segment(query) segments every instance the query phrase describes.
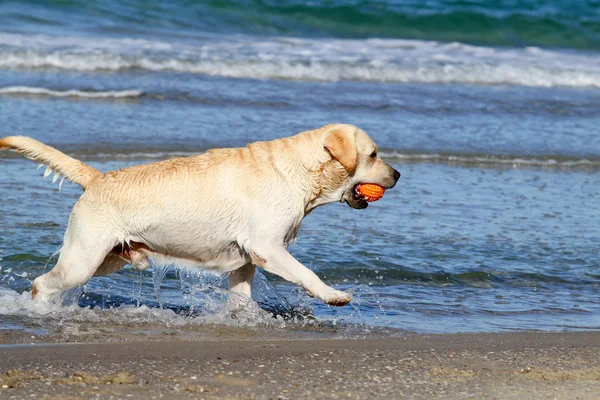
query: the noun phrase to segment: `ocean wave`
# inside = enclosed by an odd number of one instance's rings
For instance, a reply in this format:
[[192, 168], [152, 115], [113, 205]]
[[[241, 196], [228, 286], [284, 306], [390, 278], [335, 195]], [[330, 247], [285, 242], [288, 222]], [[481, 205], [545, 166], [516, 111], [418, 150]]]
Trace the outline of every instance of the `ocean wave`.
[[91, 91], [71, 89], [67, 90], [53, 90], [41, 87], [17, 86], [11, 86], [9, 87], [0, 88], [0, 95], [29, 96], [67, 97], [98, 99], [114, 99], [137, 98], [141, 97], [144, 93], [142, 91], [134, 90], [110, 91]]
[[332, 39], [263, 38], [243, 36], [209, 37], [193, 42], [173, 43], [138, 39], [97, 39], [74, 37], [59, 38], [41, 35], [0, 34], [0, 69], [51, 69], [87, 72], [115, 72], [135, 70], [197, 74], [233, 78], [268, 79], [307, 81], [361, 81], [402, 83], [508, 85], [543, 87], [562, 86], [584, 88], [600, 88], [600, 54], [594, 53], [547, 50], [532, 47], [520, 49], [481, 47], [457, 43], [443, 43], [428, 41], [385, 39], [352, 40]]

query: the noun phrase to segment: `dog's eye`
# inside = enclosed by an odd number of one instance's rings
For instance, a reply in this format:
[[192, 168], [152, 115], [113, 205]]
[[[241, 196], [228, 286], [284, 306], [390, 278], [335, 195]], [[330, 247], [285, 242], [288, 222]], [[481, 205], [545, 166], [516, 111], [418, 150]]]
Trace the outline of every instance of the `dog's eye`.
[[377, 156], [377, 152], [376, 150], [372, 152], [370, 156], [372, 158], [376, 158]]

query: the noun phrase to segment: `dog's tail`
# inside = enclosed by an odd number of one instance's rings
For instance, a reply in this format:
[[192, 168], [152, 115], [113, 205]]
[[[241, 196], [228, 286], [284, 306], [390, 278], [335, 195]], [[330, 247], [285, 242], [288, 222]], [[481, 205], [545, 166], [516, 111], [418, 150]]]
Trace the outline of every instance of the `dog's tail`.
[[47, 166], [44, 176], [45, 178], [54, 171], [55, 175], [52, 182], [55, 182], [60, 174], [69, 180], [80, 185], [85, 189], [91, 182], [95, 178], [101, 175], [101, 172], [53, 148], [31, 138], [22, 136], [11, 136], [0, 139], [0, 150], [9, 150], [16, 151], [22, 154], [26, 157]]

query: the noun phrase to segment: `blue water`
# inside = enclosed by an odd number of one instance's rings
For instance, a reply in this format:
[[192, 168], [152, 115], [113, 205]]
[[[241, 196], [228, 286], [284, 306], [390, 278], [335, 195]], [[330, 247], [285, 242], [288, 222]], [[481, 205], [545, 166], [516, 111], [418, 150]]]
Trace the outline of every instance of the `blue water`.
[[470, 1], [438, 0], [424, 2], [416, 0], [339, 0], [334, 2], [325, 0], [291, 0], [283, 1], [257, 0], [181, 1], [138, 0], [125, 2], [116, 0], [51, 2], [36, 0], [0, 3], [0, 22], [6, 31], [23, 32], [83, 33], [87, 35], [108, 34], [115, 36], [171, 36], [178, 38], [206, 33], [255, 35], [266, 36], [363, 38], [368, 37], [452, 41], [474, 44], [504, 46], [534, 46], [599, 49], [600, 7], [596, 0], [517, 0]]
[[328, 308], [275, 276], [259, 274], [255, 283], [255, 297], [263, 311], [241, 322], [222, 315], [226, 284], [224, 278], [176, 268], [154, 269], [140, 274], [128, 267], [114, 275], [92, 279], [85, 288], [67, 295], [69, 306], [43, 307], [27, 300], [32, 280], [54, 265], [71, 208], [82, 191], [66, 182], [61, 191], [31, 162], [9, 153], [0, 157], [0, 321], [16, 329], [49, 330], [79, 324], [128, 326], [150, 322], [167, 327], [261, 324], [294, 332], [306, 328], [363, 332], [370, 327], [426, 332], [599, 329], [600, 325], [600, 266], [596, 243], [600, 233], [600, 213], [596, 206], [600, 188], [600, 100], [599, 5], [595, 2], [426, 2], [264, 2], [48, 2], [0, 3], [0, 135], [28, 135], [56, 147], [104, 171], [179, 155], [196, 154], [212, 147], [242, 146], [250, 142], [287, 136], [333, 122], [353, 123], [366, 130], [381, 148], [381, 155], [403, 174], [397, 186], [363, 212], [338, 203], [322, 207], [305, 219], [292, 253], [336, 288], [354, 291], [355, 301], [343, 308]]

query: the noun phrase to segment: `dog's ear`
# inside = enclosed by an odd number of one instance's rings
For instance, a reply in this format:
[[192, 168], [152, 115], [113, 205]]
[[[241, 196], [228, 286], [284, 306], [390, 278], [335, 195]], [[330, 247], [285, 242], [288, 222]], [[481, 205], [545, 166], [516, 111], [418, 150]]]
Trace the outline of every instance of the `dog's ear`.
[[349, 127], [339, 127], [339, 126], [331, 129], [326, 137], [324, 146], [331, 156], [336, 160], [348, 171], [353, 171], [357, 166], [357, 155], [356, 134], [356, 130]]

